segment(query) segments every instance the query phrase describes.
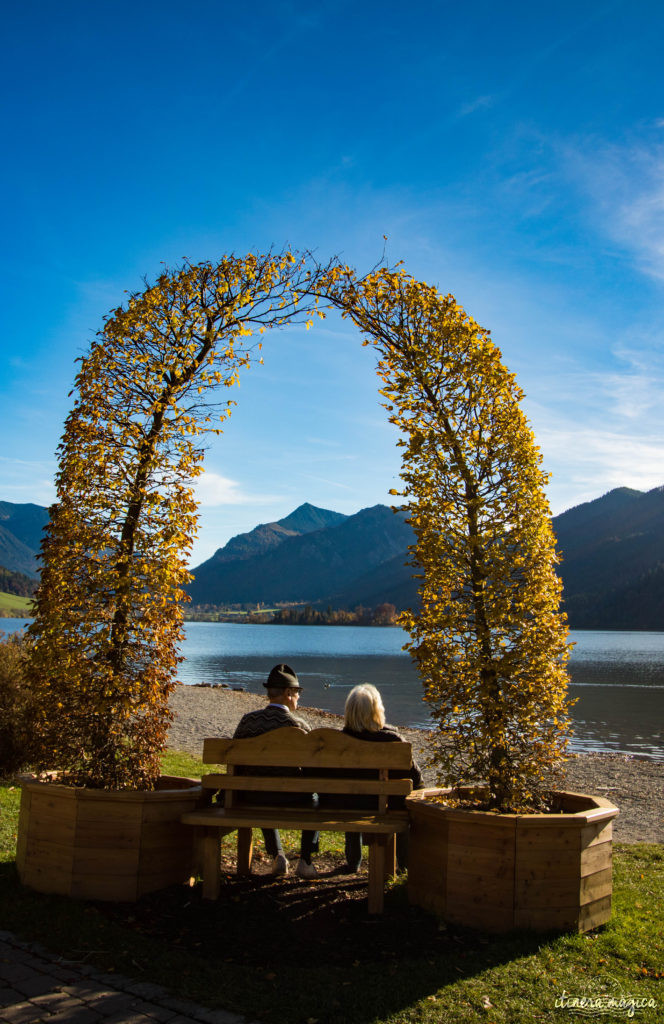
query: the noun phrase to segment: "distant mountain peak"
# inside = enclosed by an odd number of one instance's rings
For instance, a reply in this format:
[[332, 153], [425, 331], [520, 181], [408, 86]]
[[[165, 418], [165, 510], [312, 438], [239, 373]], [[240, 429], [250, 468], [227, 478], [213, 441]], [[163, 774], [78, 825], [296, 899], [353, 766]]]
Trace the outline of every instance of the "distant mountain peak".
[[349, 517], [344, 514], [317, 507], [306, 501], [284, 518], [278, 521], [277, 525], [298, 533], [307, 533], [319, 529], [323, 529], [341, 522]]
[[234, 538], [211, 559], [192, 570], [194, 579], [187, 589], [195, 603], [220, 603], [294, 601], [315, 601], [338, 591], [353, 579], [399, 554], [405, 554], [413, 535], [410, 528], [386, 506], [377, 505], [348, 516], [305, 503], [281, 521], [260, 526], [250, 533]]
[[[349, 517], [333, 511], [319, 508], [307, 502], [301, 505], [283, 519], [273, 522], [260, 524], [252, 530], [232, 537], [225, 545], [217, 550], [210, 560], [204, 564], [222, 564], [246, 560], [265, 553], [290, 538], [299, 536], [337, 525]], [[193, 570], [197, 573], [200, 566]]]

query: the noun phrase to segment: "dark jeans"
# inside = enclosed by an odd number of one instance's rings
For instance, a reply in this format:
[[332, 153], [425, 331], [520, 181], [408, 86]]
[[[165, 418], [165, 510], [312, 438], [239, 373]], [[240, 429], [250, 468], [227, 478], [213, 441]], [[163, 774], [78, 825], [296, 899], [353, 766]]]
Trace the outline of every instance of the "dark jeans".
[[[362, 860], [362, 833], [345, 833], [345, 853], [347, 864], [352, 871], [358, 871]], [[407, 866], [408, 852], [408, 832], [404, 832], [396, 834], [396, 847], [397, 863], [399, 870], [405, 870]]]
[[[312, 853], [317, 853], [319, 846], [319, 833], [314, 831], [306, 830], [301, 833], [301, 838], [300, 857], [308, 863], [310, 862]], [[276, 829], [262, 829], [262, 832], [266, 850], [269, 856], [273, 858], [279, 854], [283, 854], [283, 850], [279, 831]]]

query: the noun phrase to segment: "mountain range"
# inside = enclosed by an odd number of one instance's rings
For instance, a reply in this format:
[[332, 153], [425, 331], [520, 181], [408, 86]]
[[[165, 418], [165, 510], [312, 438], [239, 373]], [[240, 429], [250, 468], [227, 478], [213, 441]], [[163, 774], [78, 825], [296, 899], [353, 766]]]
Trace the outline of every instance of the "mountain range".
[[[417, 602], [417, 584], [405, 560], [413, 535], [403, 516], [380, 504], [348, 516], [305, 503], [284, 519], [259, 526], [233, 538], [193, 571], [195, 577], [189, 588], [193, 604], [271, 604], [287, 602], [351, 608], [361, 604], [368, 608], [389, 602], [402, 609]], [[564, 586], [564, 606], [573, 629], [664, 629], [664, 487], [645, 492], [619, 487], [597, 499], [572, 508], [552, 520], [562, 558], [560, 572]], [[0, 567], [35, 577], [40, 536], [49, 514], [42, 506], [0, 502]]]
[[[412, 530], [405, 524], [403, 515], [396, 515], [387, 507], [381, 504], [347, 516], [303, 504], [284, 520], [263, 526], [230, 541], [210, 559], [193, 570], [195, 579], [188, 589], [194, 603], [203, 604], [299, 602], [316, 603], [325, 600], [345, 603], [344, 594], [352, 582], [375, 570], [394, 557], [401, 558], [412, 539]], [[241, 556], [228, 558], [230, 553], [240, 550]], [[288, 534], [279, 532], [287, 525]], [[271, 545], [265, 548], [267, 537]]]
[[16, 504], [0, 500], [0, 567], [34, 577], [38, 576], [38, 552], [40, 547], [42, 531], [48, 521], [48, 509], [35, 504]]

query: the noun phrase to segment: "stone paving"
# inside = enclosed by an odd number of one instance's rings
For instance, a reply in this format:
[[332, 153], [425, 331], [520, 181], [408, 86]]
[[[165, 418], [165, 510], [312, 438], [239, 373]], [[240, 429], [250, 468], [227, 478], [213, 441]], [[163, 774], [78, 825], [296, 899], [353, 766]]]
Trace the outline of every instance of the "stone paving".
[[251, 1024], [244, 1017], [222, 1010], [210, 1010], [188, 1001], [172, 997], [163, 987], [147, 982], [140, 982], [115, 974], [102, 974], [83, 964], [67, 961], [50, 953], [39, 944], [21, 942], [10, 932], [0, 931], [0, 1024], [158, 1024]]

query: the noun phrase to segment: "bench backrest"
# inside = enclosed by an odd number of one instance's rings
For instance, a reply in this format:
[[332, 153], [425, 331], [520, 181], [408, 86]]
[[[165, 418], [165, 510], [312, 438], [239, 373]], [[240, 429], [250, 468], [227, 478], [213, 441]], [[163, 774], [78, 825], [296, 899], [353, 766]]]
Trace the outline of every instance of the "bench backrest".
[[[205, 789], [225, 790], [226, 807], [233, 803], [233, 793], [239, 790], [259, 792], [266, 791], [287, 794], [304, 793], [333, 794], [337, 796], [376, 796], [376, 810], [383, 813], [388, 810], [388, 796], [404, 796], [412, 791], [412, 783], [408, 775], [412, 760], [411, 744], [403, 742], [378, 742], [359, 740], [338, 730], [323, 728], [306, 733], [296, 728], [285, 727], [250, 738], [242, 739], [209, 738], [204, 741], [203, 761], [207, 764], [226, 765], [226, 773], [214, 773], [204, 777], [202, 783]], [[292, 774], [276, 775], [274, 769], [303, 770]], [[251, 767], [251, 775], [242, 774], [242, 770]]]

